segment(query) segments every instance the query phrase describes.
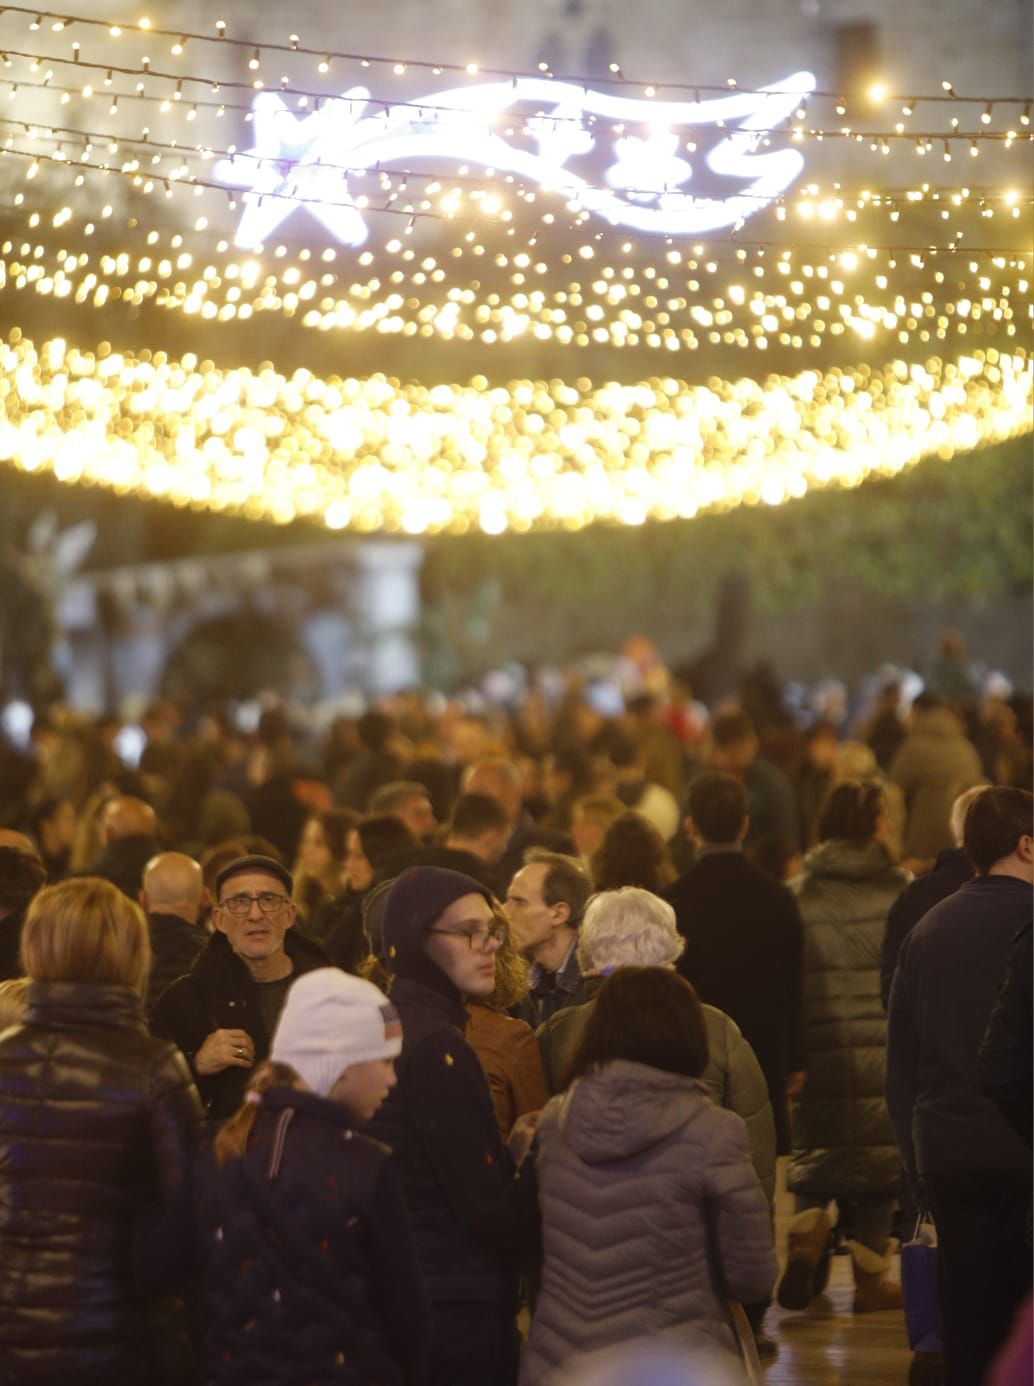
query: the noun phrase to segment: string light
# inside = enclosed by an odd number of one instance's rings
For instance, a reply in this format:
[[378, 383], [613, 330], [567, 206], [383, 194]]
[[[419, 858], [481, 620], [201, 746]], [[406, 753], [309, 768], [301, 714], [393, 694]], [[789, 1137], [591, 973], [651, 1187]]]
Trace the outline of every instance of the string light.
[[499, 388], [478, 377], [467, 386], [405, 386], [379, 375], [363, 380], [217, 368], [192, 354], [173, 362], [160, 353], [83, 352], [58, 338], [36, 347], [16, 330], [0, 353], [5, 412], [0, 424], [0, 458], [22, 469], [203, 508], [236, 511], [285, 523], [303, 514], [320, 518], [329, 528], [418, 532], [479, 528], [490, 533], [550, 526], [577, 529], [596, 520], [634, 524], [752, 503], [779, 504], [818, 486], [853, 486], [874, 475], [895, 475], [926, 455], [951, 456], [1029, 431], [1033, 376], [1025, 354], [989, 350], [947, 362], [807, 372], [758, 382], [718, 380], [694, 387], [667, 377], [632, 385], [523, 381]]
[[[584, 86], [605, 84], [628, 87], [629, 81], [618, 64], [611, 63], [606, 74], [556, 74], [547, 63], [540, 63], [534, 73], [518, 68], [485, 67], [479, 64], [333, 50], [305, 47], [297, 34], [291, 34], [286, 42], [264, 41], [257, 50], [314, 58], [324, 61], [356, 62], [368, 67], [376, 63], [400, 76], [411, 69], [468, 76], [475, 75], [511, 80], [541, 76]], [[229, 36], [225, 20], [216, 20], [216, 35], [158, 27], [145, 17], [138, 21], [137, 29], [151, 37], [169, 38], [180, 50], [187, 41], [255, 49], [254, 40]], [[125, 31], [121, 25], [90, 15], [72, 16], [15, 5], [3, 6], [2, 14], [36, 16], [29, 28], [37, 31], [48, 18], [63, 27], [73, 23], [107, 29], [112, 36], [122, 36]], [[732, 88], [744, 94], [760, 90], [740, 84], [731, 78], [723, 85], [693, 81], [683, 82], [652, 80], [641, 84], [642, 90], [704, 93], [723, 93]], [[930, 102], [971, 103], [985, 104], [987, 98], [979, 96], [959, 96], [950, 81], [942, 81], [940, 91], [911, 99]], [[902, 101], [900, 96], [888, 95], [885, 82], [873, 84], [881, 100]], [[814, 97], [841, 101], [840, 94], [830, 91], [817, 91]], [[993, 101], [1014, 104], [1026, 102], [1026, 97], [996, 97]]]

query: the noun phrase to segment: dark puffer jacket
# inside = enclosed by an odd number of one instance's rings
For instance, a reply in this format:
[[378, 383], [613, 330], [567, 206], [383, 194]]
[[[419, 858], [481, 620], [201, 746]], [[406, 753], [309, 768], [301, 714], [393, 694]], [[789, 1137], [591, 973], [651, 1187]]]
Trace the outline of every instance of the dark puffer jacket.
[[807, 855], [804, 873], [790, 884], [797, 895], [804, 926], [805, 948], [803, 1001], [805, 1089], [793, 1112], [793, 1148], [787, 1184], [794, 1193], [821, 1198], [852, 1195], [893, 1195], [899, 1182], [899, 1158], [884, 1098], [886, 1027], [880, 988], [881, 947], [889, 908], [910, 879], [908, 873], [891, 865], [883, 846], [836, 839], [822, 843]]
[[173, 1047], [148, 1035], [141, 999], [127, 987], [72, 983], [34, 983], [24, 1021], [0, 1035], [0, 1381], [5, 1385], [76, 1386], [81, 1383], [129, 1386], [153, 1380], [143, 1336], [144, 1296], [134, 1276], [134, 1231], [145, 1252], [143, 1218], [158, 1201], [171, 1208], [189, 1162], [202, 1112], [185, 1063]]
[[220, 1168], [210, 1147], [201, 1153], [195, 1184], [199, 1261], [202, 1271], [203, 1381], [221, 1386], [250, 1386], [310, 1382], [359, 1386], [410, 1386], [424, 1379], [428, 1316], [399, 1177], [386, 1147], [354, 1131], [344, 1107], [308, 1093], [277, 1087], [266, 1091], [243, 1158], [231, 1158]]
[[[209, 1034], [218, 1029], [242, 1029], [250, 1035], [254, 1046], [256, 1066], [268, 1057], [271, 1038], [263, 1024], [256, 987], [243, 961], [234, 954], [224, 933], [214, 932], [191, 971], [167, 987], [152, 1011], [153, 1032], [176, 1043], [188, 1061], [209, 1117], [217, 1122], [231, 1115], [240, 1106], [251, 1071], [231, 1066], [213, 1075], [198, 1075], [195, 1068], [195, 1056]], [[284, 945], [296, 975], [329, 965], [325, 952], [293, 928], [285, 936]]]

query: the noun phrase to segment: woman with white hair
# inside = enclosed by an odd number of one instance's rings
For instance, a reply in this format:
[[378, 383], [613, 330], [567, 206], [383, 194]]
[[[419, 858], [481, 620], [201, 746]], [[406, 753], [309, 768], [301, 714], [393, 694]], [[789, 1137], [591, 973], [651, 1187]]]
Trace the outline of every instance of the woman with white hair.
[[[596, 894], [589, 902], [579, 931], [577, 954], [583, 977], [592, 978], [592, 998], [584, 1004], [557, 1011], [537, 1032], [549, 1092], [557, 1093], [567, 1086], [569, 1067], [595, 1005], [595, 995], [608, 975], [625, 966], [672, 968], [686, 946], [677, 929], [672, 905], [640, 887], [626, 887]], [[736, 1112], [746, 1123], [752, 1162], [770, 1204], [773, 1198], [776, 1154], [774, 1121], [765, 1080], [753, 1050], [729, 1015], [711, 1006], [702, 1005], [709, 1050], [708, 1064], [701, 1077], [714, 1103]]]

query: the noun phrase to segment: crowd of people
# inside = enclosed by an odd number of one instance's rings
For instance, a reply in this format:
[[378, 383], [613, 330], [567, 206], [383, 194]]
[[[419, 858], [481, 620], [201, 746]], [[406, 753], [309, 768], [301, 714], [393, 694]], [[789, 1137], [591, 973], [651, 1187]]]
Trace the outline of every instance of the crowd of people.
[[[917, 1351], [911, 1379], [965, 1386], [1010, 1380], [994, 1362], [1030, 1327], [1032, 797], [1030, 700], [999, 688], [981, 695], [942, 660], [920, 693], [889, 684], [857, 708], [831, 695], [802, 710], [767, 678], [750, 678], [739, 699], [704, 709], [640, 643], [620, 706], [579, 677], [504, 705], [415, 691], [379, 702], [312, 739], [271, 703], [248, 733], [228, 714], [153, 703], [141, 718], [142, 744], [128, 764], [119, 720], [41, 709], [24, 744], [0, 748], [0, 1382], [38, 1383], [352, 1383], [370, 1386], [553, 1386], [606, 1379], [640, 1383], [647, 1356], [666, 1355], [674, 1381], [740, 1383], [779, 1347], [764, 1327], [770, 1303], [801, 1312], [822, 1293], [835, 1252], [850, 1256], [855, 1314], [903, 1310], [894, 1251], [921, 1213], [937, 1225], [943, 1353]], [[796, 1209], [777, 1259], [772, 1206], [780, 1156]]]

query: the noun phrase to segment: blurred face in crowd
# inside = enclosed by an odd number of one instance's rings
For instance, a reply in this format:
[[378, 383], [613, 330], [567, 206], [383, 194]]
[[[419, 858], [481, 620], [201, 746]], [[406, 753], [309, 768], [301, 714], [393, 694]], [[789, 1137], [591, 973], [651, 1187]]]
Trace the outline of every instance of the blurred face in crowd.
[[348, 833], [346, 853], [344, 864], [352, 890], [359, 892], [365, 891], [373, 884], [374, 870], [363, 849], [361, 838], [356, 829]]
[[531, 956], [536, 948], [549, 941], [555, 930], [566, 923], [569, 914], [568, 907], [562, 903], [547, 905], [541, 892], [549, 868], [543, 863], [531, 863], [517, 872], [512, 881], [504, 908], [517, 948], [526, 956]]
[[261, 871], [242, 872], [224, 882], [218, 903], [213, 907], [212, 916], [215, 927], [227, 937], [234, 953], [246, 962], [259, 962], [276, 957], [284, 951], [284, 937], [296, 919], [296, 908], [287, 896], [282, 883], [278, 878]]
[[437, 823], [430, 800], [427, 796], [414, 794], [393, 810], [394, 815], [400, 819], [420, 841], [428, 841], [433, 837]]
[[712, 753], [711, 762], [713, 769], [741, 777], [750, 768], [757, 756], [759, 746], [756, 737], [746, 737], [721, 747], [715, 746]]
[[487, 900], [481, 894], [470, 894], [455, 901], [437, 918], [426, 936], [425, 947], [427, 954], [448, 977], [463, 995], [474, 998], [488, 998], [495, 988], [495, 958], [502, 941], [498, 936], [500, 927]]
[[607, 823], [592, 814], [588, 814], [576, 808], [572, 815], [571, 832], [578, 854], [585, 859], [591, 858], [601, 844], [606, 832]]
[[56, 807], [52, 816], [41, 824], [42, 847], [48, 854], [57, 855], [71, 849], [74, 844], [77, 824], [77, 817], [73, 805], [67, 801], [61, 801]]
[[310, 818], [305, 825], [300, 841], [298, 857], [299, 865], [306, 875], [316, 879], [321, 879], [329, 873], [334, 865], [333, 858], [322, 824], [315, 818]]

